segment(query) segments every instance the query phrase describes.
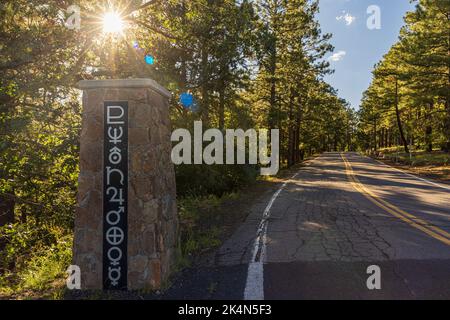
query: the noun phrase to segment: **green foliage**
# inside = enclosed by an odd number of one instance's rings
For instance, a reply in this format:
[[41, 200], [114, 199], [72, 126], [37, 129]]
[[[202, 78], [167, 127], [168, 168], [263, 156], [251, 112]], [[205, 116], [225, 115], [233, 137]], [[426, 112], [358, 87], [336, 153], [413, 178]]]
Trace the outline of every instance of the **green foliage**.
[[34, 252], [27, 264], [24, 273], [19, 275], [21, 282], [21, 286], [25, 289], [39, 290], [42, 291], [50, 289], [54, 283], [56, 279], [60, 279], [65, 276], [65, 272], [71, 263], [72, 255], [72, 243], [69, 238], [63, 238], [55, 245], [54, 245], [42, 252]]
[[[37, 246], [33, 246], [33, 252], [27, 258], [20, 262], [22, 266], [16, 266], [16, 272], [6, 272], [0, 276], [0, 296], [14, 297], [17, 296], [27, 296], [30, 291], [29, 297], [32, 298], [37, 292], [49, 298], [60, 298], [65, 286], [64, 279], [66, 275], [65, 272], [71, 263], [72, 257], [72, 240], [71, 236], [60, 236], [53, 242], [56, 244], [44, 244]], [[19, 239], [20, 245], [17, 242], [8, 244], [9, 254], [15, 254], [17, 262], [18, 253], [10, 251], [15, 245], [22, 247], [26, 245], [31, 245], [26, 241], [30, 239]]]
[[180, 250], [184, 263], [187, 263], [192, 256], [204, 251], [217, 247], [221, 244], [220, 238], [223, 232], [222, 225], [224, 212], [220, 213], [218, 209], [222, 202], [237, 197], [233, 192], [219, 197], [213, 195], [203, 196], [189, 196], [179, 199], [178, 205], [181, 228], [180, 243]]
[[[75, 31], [64, 27], [64, 1], [1, 0], [0, 9], [0, 141], [0, 209], [0, 225], [0, 268], [3, 291], [47, 290], [60, 277], [70, 258], [69, 245], [72, 235], [77, 189], [79, 141], [81, 125], [81, 99], [75, 83], [80, 79], [141, 77], [154, 79], [174, 93], [174, 97], [187, 90], [194, 95], [200, 108], [199, 112], [192, 112], [182, 107], [175, 98], [170, 103], [170, 115], [174, 128], [191, 128], [195, 120], [202, 120], [205, 128], [279, 128], [281, 133], [281, 158], [286, 165], [293, 165], [305, 156], [319, 151], [352, 149], [354, 142], [353, 131], [355, 116], [348, 106], [322, 78], [331, 70], [323, 57], [333, 49], [329, 42], [331, 35], [323, 35], [317, 22], [318, 2], [303, 0], [284, 1], [176, 0], [149, 2], [119, 0], [114, 2], [127, 20], [128, 26], [123, 37], [102, 34], [99, 28], [104, 1], [78, 0], [72, 3], [79, 5], [83, 16], [81, 30]], [[185, 256], [219, 245], [222, 217], [214, 210], [219, 200], [255, 181], [258, 171], [256, 166], [200, 166], [176, 167], [182, 229], [181, 248]], [[144, 63], [144, 55], [149, 53], [156, 57], [156, 64], [151, 66]], [[141, 50], [132, 50], [132, 40], [137, 40]]]
[[211, 166], [203, 165], [181, 165], [176, 167], [177, 187], [178, 194], [182, 196], [189, 195], [197, 195], [201, 196], [210, 195], [222, 196], [223, 194], [239, 190], [245, 186], [250, 184], [256, 180], [259, 170], [256, 166], [240, 165], [215, 165]]
[[450, 155], [447, 153], [436, 151], [432, 152], [428, 152], [423, 150], [417, 150], [409, 154], [410, 153], [399, 152], [398, 148], [385, 148], [380, 150], [380, 152], [383, 157], [388, 159], [394, 162], [397, 162], [413, 166], [448, 166], [450, 163]]
[[361, 149], [375, 149], [397, 145], [403, 145], [405, 152], [410, 148], [425, 149], [430, 152], [436, 147], [440, 147], [443, 151], [450, 152], [450, 57], [448, 53], [450, 48], [449, 36], [450, 24], [449, 14], [450, 10], [450, 2], [438, 0], [419, 0], [415, 11], [407, 13], [405, 20], [405, 26], [401, 29], [399, 40], [376, 66], [372, 83], [364, 95], [359, 116], [360, 120], [359, 133]]

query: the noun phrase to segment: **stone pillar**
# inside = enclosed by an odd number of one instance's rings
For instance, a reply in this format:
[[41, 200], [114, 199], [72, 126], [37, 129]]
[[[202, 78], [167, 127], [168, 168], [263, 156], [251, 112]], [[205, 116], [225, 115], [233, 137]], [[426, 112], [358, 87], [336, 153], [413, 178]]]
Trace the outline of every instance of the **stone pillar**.
[[78, 203], [75, 220], [74, 257], [74, 264], [80, 267], [82, 289], [91, 290], [119, 289], [123, 290], [158, 289], [167, 278], [174, 263], [178, 224], [177, 216], [175, 175], [171, 157], [171, 126], [169, 118], [168, 102], [170, 93], [151, 79], [130, 79], [126, 80], [104, 80], [82, 81], [78, 84], [83, 91], [83, 111], [80, 158], [80, 171], [78, 193]]

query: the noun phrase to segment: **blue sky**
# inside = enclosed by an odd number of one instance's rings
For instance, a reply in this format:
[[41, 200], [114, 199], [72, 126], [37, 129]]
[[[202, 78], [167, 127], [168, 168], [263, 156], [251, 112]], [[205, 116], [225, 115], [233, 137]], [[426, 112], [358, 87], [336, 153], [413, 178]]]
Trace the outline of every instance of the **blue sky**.
[[[353, 108], [357, 109], [363, 93], [369, 85], [371, 80], [371, 72], [374, 66], [397, 40], [405, 13], [414, 9], [414, 4], [410, 4], [409, 0], [320, 0], [320, 13], [318, 17], [324, 33], [332, 33], [333, 37], [331, 41], [335, 48], [333, 59], [329, 54], [332, 69], [336, 72], [324, 79], [339, 91], [339, 96], [350, 102]], [[381, 30], [368, 30], [367, 21], [370, 15], [366, 13], [370, 5], [377, 5], [381, 11]]]

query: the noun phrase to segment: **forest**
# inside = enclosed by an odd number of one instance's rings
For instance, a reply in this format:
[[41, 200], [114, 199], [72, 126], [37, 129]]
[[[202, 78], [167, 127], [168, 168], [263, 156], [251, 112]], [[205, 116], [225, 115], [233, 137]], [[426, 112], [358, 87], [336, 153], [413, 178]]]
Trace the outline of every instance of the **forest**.
[[450, 7], [449, 1], [433, 0], [421, 0], [414, 12], [409, 12], [405, 18], [405, 24], [401, 30], [398, 42], [393, 45], [389, 51], [375, 67], [372, 83], [365, 93], [358, 116], [360, 138], [364, 148], [374, 150], [401, 146], [402, 152], [409, 153], [416, 150], [425, 150], [429, 152], [435, 150], [450, 151]]
[[[173, 128], [193, 129], [194, 121], [202, 120], [204, 128], [280, 129], [281, 167], [290, 167], [313, 155], [328, 151], [370, 151], [401, 145], [407, 153], [411, 148], [450, 151], [450, 38], [449, 29], [450, 9], [448, 1], [421, 0], [414, 12], [408, 13], [398, 41], [375, 68], [372, 83], [365, 93], [359, 110], [353, 109], [323, 78], [333, 72], [327, 57], [333, 50], [331, 34], [323, 33], [317, 18], [319, 0], [153, 0], [149, 1], [35, 0], [2, 0], [0, 7], [0, 189], [0, 296], [29, 292], [47, 292], [52, 288], [64, 286], [65, 271], [71, 261], [74, 214], [76, 203], [81, 115], [81, 92], [75, 87], [80, 80], [119, 78], [151, 78], [172, 92], [170, 111]], [[199, 201], [215, 202], [236, 192], [259, 179], [254, 166], [246, 165], [179, 165], [176, 169], [180, 218], [191, 222], [183, 224], [185, 237], [193, 237], [180, 250], [184, 255], [201, 250], [201, 244], [211, 239], [211, 235], [192, 235], [199, 231], [195, 221], [203, 218], [194, 211]], [[126, 24], [125, 31], [119, 36], [102, 33], [102, 15], [113, 8], [118, 11]], [[68, 28], [65, 24], [70, 15], [66, 10], [71, 5], [79, 6], [81, 15], [80, 28]], [[178, 98], [185, 93], [193, 94], [195, 107], [185, 108]], [[50, 293], [52, 297], [60, 297], [58, 291]]]

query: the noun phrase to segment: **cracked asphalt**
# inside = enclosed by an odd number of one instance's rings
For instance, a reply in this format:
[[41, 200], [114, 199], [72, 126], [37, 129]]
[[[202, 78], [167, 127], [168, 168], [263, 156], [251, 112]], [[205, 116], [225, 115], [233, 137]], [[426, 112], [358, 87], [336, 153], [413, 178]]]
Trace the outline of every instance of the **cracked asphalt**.
[[[340, 153], [326, 153], [311, 161], [308, 166], [301, 167], [299, 175], [289, 181], [271, 207], [266, 239], [266, 253], [264, 257], [263, 286], [264, 299], [450, 299], [450, 244], [444, 240], [450, 238], [450, 191], [403, 173], [369, 158], [363, 157], [355, 153], [345, 153], [345, 157], [353, 169], [353, 175], [373, 196], [367, 196], [352, 184], [344, 161]], [[250, 215], [231, 238], [227, 240], [217, 253], [215, 267], [190, 271], [184, 282], [184, 291], [176, 284], [169, 297], [178, 298], [242, 299], [247, 277], [247, 268], [252, 256], [258, 225], [261, 221], [264, 210], [274, 192], [270, 190], [253, 206]], [[381, 270], [381, 290], [368, 290], [366, 283], [368, 278], [367, 267], [377, 265]], [[194, 283], [195, 277], [214, 284], [214, 289], [207, 294], [191, 295], [202, 290], [194, 290], [187, 283]], [[409, 214], [409, 222], [399, 218], [370, 199], [371, 197]], [[428, 233], [423, 230], [434, 230]]]

